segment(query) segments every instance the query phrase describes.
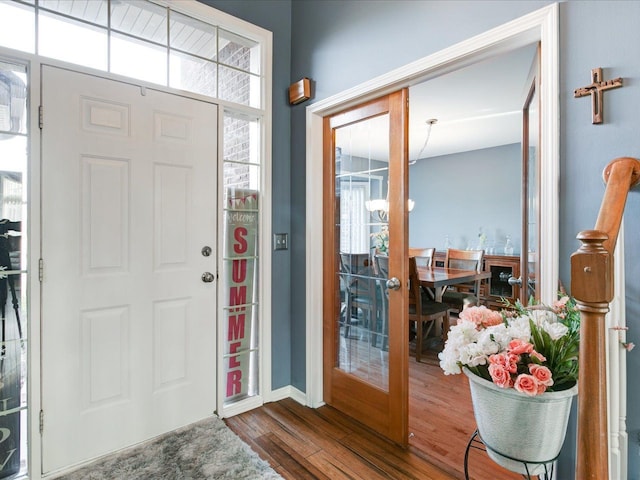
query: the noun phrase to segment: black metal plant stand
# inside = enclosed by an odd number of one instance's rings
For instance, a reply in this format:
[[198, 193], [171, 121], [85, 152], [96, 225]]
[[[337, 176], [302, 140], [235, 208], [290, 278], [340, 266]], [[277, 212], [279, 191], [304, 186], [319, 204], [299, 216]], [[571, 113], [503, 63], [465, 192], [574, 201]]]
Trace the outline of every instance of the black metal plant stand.
[[[522, 475], [524, 479], [531, 480], [536, 477], [540, 480], [551, 480], [553, 477], [553, 463], [558, 457], [545, 462], [532, 462], [510, 457], [499, 452], [494, 452], [506, 458], [523, 464], [526, 474]], [[469, 480], [468, 463], [470, 450], [473, 449], [484, 451], [491, 448], [483, 442], [477, 429], [472, 435], [467, 445], [464, 458], [464, 468], [465, 480]], [[531, 476], [529, 468], [537, 465], [544, 465], [544, 473]]]

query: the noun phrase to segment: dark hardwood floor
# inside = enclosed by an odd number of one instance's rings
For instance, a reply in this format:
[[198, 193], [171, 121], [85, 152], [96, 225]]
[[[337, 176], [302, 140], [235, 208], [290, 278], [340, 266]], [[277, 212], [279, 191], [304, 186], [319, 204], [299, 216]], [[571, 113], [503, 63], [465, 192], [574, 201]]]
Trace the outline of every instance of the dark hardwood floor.
[[[439, 365], [436, 352], [431, 350], [422, 357], [422, 363], [416, 363], [412, 356], [409, 361], [410, 370], [409, 381], [409, 416], [410, 446], [422, 456], [449, 473], [455, 478], [464, 479], [464, 457], [467, 445], [476, 428], [468, 382], [464, 375], [444, 375]], [[494, 463], [483, 450], [470, 449], [468, 464], [470, 480], [503, 480], [522, 479], [521, 475], [509, 471]]]
[[260, 408], [225, 420], [227, 424], [283, 477], [290, 480], [319, 479], [358, 479], [367, 480], [400, 479], [449, 480], [455, 478], [445, 473], [411, 450], [405, 450], [385, 441], [334, 409], [328, 406], [312, 409], [302, 406], [293, 400], [288, 399], [267, 404]]
[[[262, 407], [224, 420], [228, 426], [286, 479], [296, 480], [311, 479], [360, 479], [364, 480], [391, 479], [451, 480], [464, 478], [464, 456], [468, 440], [476, 428], [467, 381], [463, 375], [445, 376], [437, 364], [436, 352], [429, 352], [423, 358], [423, 363], [416, 363], [414, 357], [410, 356], [410, 446], [406, 450], [388, 442], [330, 406], [313, 409], [303, 406], [291, 399], [266, 404]], [[469, 473], [472, 480], [509, 480], [522, 479], [520, 475], [503, 469], [490, 460], [483, 451], [472, 449], [469, 458]]]

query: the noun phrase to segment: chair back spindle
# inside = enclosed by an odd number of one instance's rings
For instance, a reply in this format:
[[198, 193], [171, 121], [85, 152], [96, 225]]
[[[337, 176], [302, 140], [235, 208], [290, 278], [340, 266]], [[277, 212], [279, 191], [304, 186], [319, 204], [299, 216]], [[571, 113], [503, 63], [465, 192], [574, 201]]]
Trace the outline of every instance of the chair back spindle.
[[[465, 284], [458, 286], [456, 290], [448, 290], [443, 294], [442, 301], [448, 304], [453, 310], [462, 311], [466, 306], [480, 305], [480, 293], [481, 279], [469, 284]], [[448, 249], [445, 258], [445, 266], [452, 269], [471, 270], [481, 272], [483, 268], [484, 250], [468, 250]]]

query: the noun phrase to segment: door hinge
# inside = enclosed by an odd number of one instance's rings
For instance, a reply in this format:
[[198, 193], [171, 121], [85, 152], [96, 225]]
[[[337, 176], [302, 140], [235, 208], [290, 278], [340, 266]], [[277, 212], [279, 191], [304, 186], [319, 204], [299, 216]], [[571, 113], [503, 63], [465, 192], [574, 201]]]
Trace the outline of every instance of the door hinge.
[[43, 107], [41, 104], [38, 109], [39, 121], [39, 128], [42, 129], [43, 127]]
[[43, 433], [44, 423], [44, 411], [42, 410], [40, 410], [39, 415], [39, 431], [41, 435]]
[[44, 263], [42, 258], [39, 259], [38, 273], [39, 277], [39, 281], [41, 282], [43, 281]]

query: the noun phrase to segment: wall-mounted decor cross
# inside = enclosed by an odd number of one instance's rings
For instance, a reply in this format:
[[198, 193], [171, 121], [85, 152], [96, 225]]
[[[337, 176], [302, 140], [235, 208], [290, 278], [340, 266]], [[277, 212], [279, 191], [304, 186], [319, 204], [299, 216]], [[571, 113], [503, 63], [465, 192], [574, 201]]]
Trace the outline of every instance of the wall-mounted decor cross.
[[591, 74], [592, 84], [579, 88], [574, 91], [574, 97], [576, 98], [590, 95], [592, 104], [592, 124], [598, 124], [603, 123], [603, 99], [603, 91], [611, 89], [618, 88], [623, 86], [622, 79], [621, 77], [615, 79], [604, 81], [602, 79], [602, 68], [595, 68], [591, 70]]

